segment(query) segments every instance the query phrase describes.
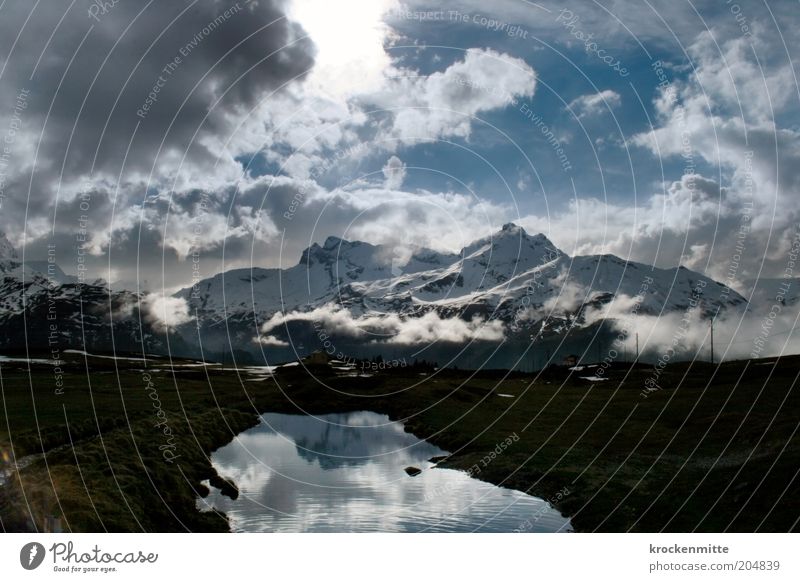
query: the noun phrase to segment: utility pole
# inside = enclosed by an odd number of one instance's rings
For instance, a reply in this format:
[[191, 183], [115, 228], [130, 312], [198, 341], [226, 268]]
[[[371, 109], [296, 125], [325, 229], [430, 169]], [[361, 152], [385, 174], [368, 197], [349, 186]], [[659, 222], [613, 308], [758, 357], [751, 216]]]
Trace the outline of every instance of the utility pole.
[[711, 351], [711, 363], [714, 364], [714, 317], [712, 317], [710, 323], [710, 331]]
[[637, 331], [636, 334], [636, 358], [635, 362], [638, 363], [639, 355], [639, 335]]

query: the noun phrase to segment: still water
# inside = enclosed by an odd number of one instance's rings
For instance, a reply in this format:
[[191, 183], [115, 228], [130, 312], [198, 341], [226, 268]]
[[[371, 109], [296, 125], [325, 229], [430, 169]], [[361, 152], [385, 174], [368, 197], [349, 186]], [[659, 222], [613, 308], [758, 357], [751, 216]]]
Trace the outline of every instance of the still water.
[[[232, 500], [219, 494], [215, 488], [206, 499], [198, 502], [202, 508], [215, 507], [227, 513], [235, 531], [326, 532], [455, 532], [570, 531], [570, 522], [541, 499], [471, 478], [465, 472], [435, 467], [428, 459], [448, 454], [439, 448], [404, 431], [403, 425], [373, 411], [315, 416], [264, 413], [259, 425], [240, 434], [234, 441], [212, 454], [212, 462], [220, 475], [233, 479], [240, 491], [238, 499]], [[423, 471], [412, 478], [404, 471], [410, 465]]]

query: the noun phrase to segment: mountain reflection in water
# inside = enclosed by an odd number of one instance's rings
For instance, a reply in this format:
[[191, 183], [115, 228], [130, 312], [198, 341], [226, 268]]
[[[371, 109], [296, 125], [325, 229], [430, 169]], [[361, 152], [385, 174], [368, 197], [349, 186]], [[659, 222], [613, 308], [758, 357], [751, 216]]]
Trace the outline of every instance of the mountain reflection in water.
[[[428, 459], [448, 453], [404, 431], [403, 425], [373, 411], [315, 416], [264, 413], [259, 425], [242, 433], [232, 442], [212, 454], [212, 463], [222, 476], [232, 478], [239, 487], [240, 495], [235, 501], [222, 496], [214, 488], [207, 499], [198, 502], [201, 508], [215, 507], [227, 513], [235, 531], [328, 532], [378, 531], [383, 532], [510, 532], [520, 528], [526, 531], [570, 531], [569, 521], [540, 499], [471, 478], [465, 472], [435, 467]], [[410, 465], [422, 469], [422, 473], [413, 478], [403, 470]]]

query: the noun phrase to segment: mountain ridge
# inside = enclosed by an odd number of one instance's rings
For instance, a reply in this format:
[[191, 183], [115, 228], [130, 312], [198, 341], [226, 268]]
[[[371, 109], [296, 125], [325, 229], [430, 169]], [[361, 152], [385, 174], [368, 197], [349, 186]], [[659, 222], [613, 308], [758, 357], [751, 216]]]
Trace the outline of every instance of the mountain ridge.
[[[429, 360], [473, 363], [473, 359], [498, 354], [492, 365], [514, 367], [515, 350], [525, 352], [533, 337], [553, 339], [553, 353], [583, 350], [598, 338], [596, 327], [604, 321], [631, 315], [658, 315], [696, 311], [705, 319], [725, 309], [747, 309], [747, 301], [733, 289], [682, 266], [663, 269], [608, 254], [569, 256], [542, 234], [530, 235], [520, 226], [508, 222], [496, 232], [466, 244], [457, 254], [420, 247], [412, 249], [330, 237], [303, 250], [297, 264], [287, 268], [241, 268], [219, 273], [176, 292], [165, 305], [186, 313], [173, 318], [152, 307], [149, 294], [112, 290], [100, 282], [81, 285], [51, 262], [0, 258], [0, 327], [10, 330], [29, 325], [28, 347], [51, 349], [50, 316], [56, 312], [57, 346], [104, 351], [113, 346], [134, 352], [139, 347], [150, 353], [168, 353], [207, 358], [232, 353], [256, 361], [292, 358], [334, 342], [339, 353], [365, 356], [393, 354], [413, 356], [425, 352]], [[26, 347], [19, 334], [7, 333], [0, 346], [17, 350]], [[8, 257], [17, 255], [11, 246]], [[506, 347], [498, 352], [499, 341]]]
[[[191, 312], [202, 318], [211, 315], [217, 320], [250, 312], [263, 322], [277, 313], [308, 312], [327, 304], [348, 310], [355, 316], [398, 314], [413, 317], [433, 311], [443, 316], [498, 318], [507, 322], [518, 319], [521, 309], [533, 309], [559, 317], [574, 315], [587, 303], [610, 302], [615, 297], [641, 297], [641, 312], [651, 314], [687, 309], [695, 286], [710, 290], [719, 289], [719, 293], [701, 293], [698, 302], [705, 312], [746, 305], [746, 300], [717, 281], [681, 266], [663, 269], [623, 259], [612, 254], [568, 256], [542, 234], [531, 235], [515, 223], [506, 223], [498, 232], [465, 245], [459, 253], [442, 253], [425, 248], [413, 250], [407, 262], [398, 269], [393, 264], [396, 248], [329, 236], [322, 246], [315, 242], [303, 252], [297, 265], [284, 269], [238, 269], [203, 280], [194, 288], [184, 288], [173, 295], [187, 301]], [[644, 279], [652, 281], [642, 293]], [[537, 319], [528, 313], [524, 319]]]

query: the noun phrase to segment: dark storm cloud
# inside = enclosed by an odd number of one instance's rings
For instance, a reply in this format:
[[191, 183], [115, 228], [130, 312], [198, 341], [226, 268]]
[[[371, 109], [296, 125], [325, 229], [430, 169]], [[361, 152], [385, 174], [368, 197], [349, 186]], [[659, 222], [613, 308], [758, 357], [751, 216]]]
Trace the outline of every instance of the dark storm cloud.
[[[20, 90], [29, 91], [17, 148], [16, 169], [32, 164], [23, 140], [40, 142], [30, 200], [39, 211], [50, 206], [63, 168], [65, 182], [92, 174], [116, 178], [124, 162], [126, 171], [148, 174], [159, 156], [177, 160], [188, 150], [189, 160], [210, 170], [219, 153], [202, 144], [203, 137], [223, 133], [227, 116], [246, 111], [270, 91], [304, 74], [313, 63], [313, 48], [301, 29], [284, 17], [283, 3], [277, 0], [206, 1], [96, 2], [81, 0], [72, 5], [45, 3], [35, 5], [17, 0], [5, 3], [0, 15], [0, 49], [6, 57], [0, 80], [0, 99], [6, 114]], [[9, 178], [3, 215], [4, 222], [11, 221], [28, 196], [29, 172]]]
[[[314, 47], [300, 27], [286, 19], [282, 0], [153, 0], [149, 2], [79, 0], [73, 3], [34, 3], [14, 0], [3, 3], [0, 15], [0, 133], [3, 139], [14, 132], [3, 162], [0, 198], [0, 225], [18, 245], [25, 238], [27, 258], [43, 257], [48, 243], [56, 246], [65, 271], [74, 273], [78, 247], [84, 243], [91, 277], [108, 277], [108, 254], [113, 255], [115, 275], [131, 282], [134, 277], [155, 280], [162, 269], [180, 271], [186, 261], [172, 249], [162, 249], [163, 229], [168, 209], [180, 213], [193, 208], [194, 193], [168, 206], [168, 190], [184, 155], [183, 172], [194, 178], [213, 180], [220, 151], [215, 145], [224, 141], [231, 123], [282, 86], [303, 77], [313, 64]], [[228, 212], [223, 203], [210, 201], [209, 212]], [[83, 218], [88, 231], [85, 244], [79, 236]], [[233, 213], [230, 227], [241, 226], [241, 215]], [[159, 202], [142, 205], [146, 196], [160, 196]], [[228, 173], [236, 163], [226, 158]]]

